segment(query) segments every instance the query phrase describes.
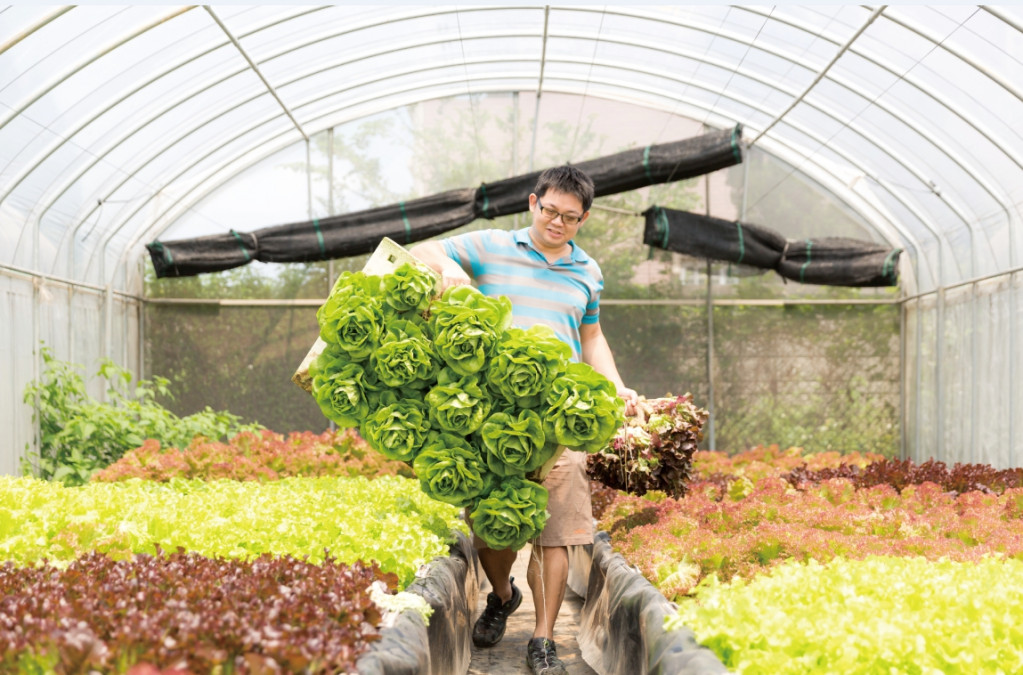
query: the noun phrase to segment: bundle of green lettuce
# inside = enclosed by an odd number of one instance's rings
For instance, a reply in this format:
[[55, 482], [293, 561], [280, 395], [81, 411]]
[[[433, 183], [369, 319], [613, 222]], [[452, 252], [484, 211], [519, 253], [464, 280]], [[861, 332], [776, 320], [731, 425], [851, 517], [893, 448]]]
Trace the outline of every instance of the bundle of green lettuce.
[[594, 453], [604, 447], [624, 421], [624, 407], [613, 384], [586, 364], [571, 362], [571, 349], [546, 326], [538, 325], [525, 330], [511, 326], [511, 303], [506, 297], [488, 297], [471, 286], [454, 286], [434, 298], [435, 276], [428, 268], [406, 263], [384, 276], [345, 271], [316, 315], [326, 347], [311, 366], [312, 391], [324, 415], [342, 427], [357, 427], [369, 445], [387, 457], [411, 464], [427, 496], [468, 510], [476, 534], [492, 549], [519, 549], [541, 532], [547, 520], [547, 490], [530, 478], [562, 447]]

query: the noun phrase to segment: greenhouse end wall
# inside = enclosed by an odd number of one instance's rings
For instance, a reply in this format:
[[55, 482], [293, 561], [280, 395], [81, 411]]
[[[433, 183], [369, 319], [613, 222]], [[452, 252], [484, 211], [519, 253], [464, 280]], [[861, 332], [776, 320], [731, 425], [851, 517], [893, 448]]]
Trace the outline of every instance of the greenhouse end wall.
[[[734, 452], [758, 445], [800, 446], [809, 451], [869, 451], [897, 457], [899, 450], [899, 310], [897, 304], [764, 306], [728, 304], [715, 307], [714, 380], [717, 449]], [[168, 405], [179, 414], [190, 414], [207, 406], [230, 411], [280, 432], [326, 429], [327, 422], [310, 395], [289, 380], [318, 334], [314, 306], [231, 306], [146, 303], [146, 371], [173, 378], [176, 400]], [[708, 408], [707, 339], [707, 309], [698, 305], [653, 305], [619, 301], [602, 306], [602, 324], [625, 382], [649, 398], [691, 392], [697, 405]], [[700, 447], [709, 449], [709, 437]]]

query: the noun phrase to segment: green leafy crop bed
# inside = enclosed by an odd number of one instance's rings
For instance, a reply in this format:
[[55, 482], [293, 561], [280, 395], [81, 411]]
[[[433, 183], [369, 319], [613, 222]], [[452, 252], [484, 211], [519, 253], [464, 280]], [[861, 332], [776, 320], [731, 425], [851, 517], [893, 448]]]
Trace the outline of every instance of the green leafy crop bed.
[[25, 566], [45, 558], [62, 565], [87, 552], [98, 551], [120, 559], [135, 553], [155, 553], [157, 544], [170, 552], [180, 547], [200, 555], [248, 560], [264, 553], [288, 555], [318, 563], [329, 555], [340, 562], [377, 562], [383, 571], [397, 574], [402, 588], [411, 582], [418, 567], [438, 555], [445, 555], [454, 529], [465, 529], [456, 508], [425, 497], [414, 480], [384, 475], [371, 481], [364, 478], [289, 478], [269, 482], [209, 481], [173, 479], [163, 484], [135, 479], [114, 483], [96, 482], [72, 488], [29, 478], [0, 477], [0, 558]]

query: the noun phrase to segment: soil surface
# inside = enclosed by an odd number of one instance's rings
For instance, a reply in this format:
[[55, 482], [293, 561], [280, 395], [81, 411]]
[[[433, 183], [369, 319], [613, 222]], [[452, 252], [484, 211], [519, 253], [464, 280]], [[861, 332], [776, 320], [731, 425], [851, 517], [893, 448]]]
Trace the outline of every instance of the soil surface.
[[[509, 617], [505, 634], [501, 642], [490, 648], [472, 647], [472, 656], [468, 675], [530, 675], [530, 670], [526, 662], [526, 648], [535, 626], [535, 612], [532, 594], [526, 581], [526, 572], [531, 548], [527, 545], [518, 555], [512, 574], [523, 595], [521, 606]], [[555, 625], [554, 638], [558, 655], [564, 662], [570, 675], [598, 675], [582, 658], [576, 639], [579, 627], [580, 613], [584, 600], [568, 588]], [[486, 606], [486, 597], [492, 588], [480, 568], [481, 588], [477, 607], [473, 617], [473, 623]]]

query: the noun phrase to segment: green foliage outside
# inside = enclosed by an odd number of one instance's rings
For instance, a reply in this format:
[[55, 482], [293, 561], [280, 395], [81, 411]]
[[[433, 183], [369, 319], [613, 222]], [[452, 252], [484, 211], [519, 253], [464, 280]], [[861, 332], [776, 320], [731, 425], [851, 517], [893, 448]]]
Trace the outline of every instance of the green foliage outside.
[[240, 424], [237, 416], [225, 411], [215, 411], [208, 407], [191, 415], [179, 417], [157, 402], [157, 396], [171, 398], [168, 379], [160, 377], [138, 381], [131, 388], [132, 374], [106, 358], [96, 374], [106, 382], [107, 402], [97, 401], [87, 393], [85, 381], [75, 365], [56, 359], [48, 348], [43, 347], [41, 352], [45, 368], [40, 381], [29, 383], [24, 393], [25, 404], [34, 405], [38, 399], [38, 414], [35, 418], [39, 426], [40, 444], [38, 452], [29, 452], [22, 460], [22, 473], [71, 485], [82, 485], [95, 472], [113, 463], [149, 438], [157, 439], [166, 446], [185, 447], [196, 435], [216, 440], [244, 431], [261, 429], [259, 424]]

